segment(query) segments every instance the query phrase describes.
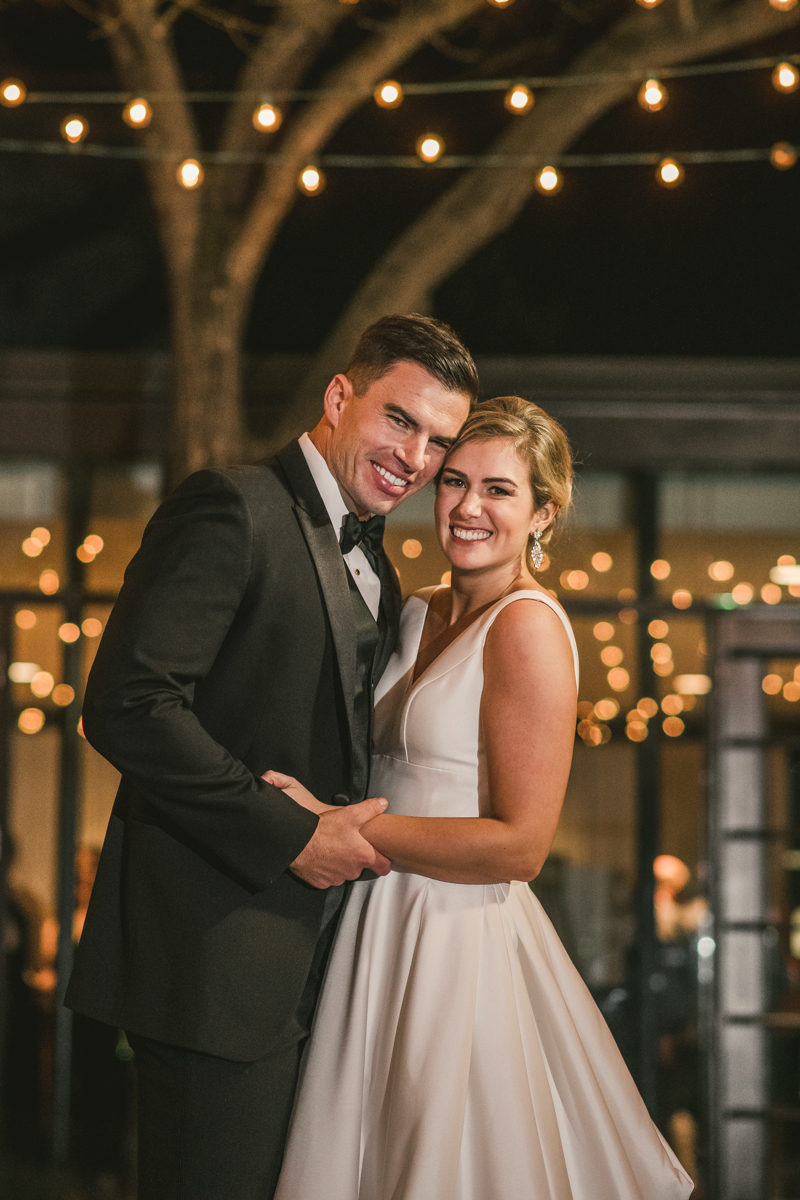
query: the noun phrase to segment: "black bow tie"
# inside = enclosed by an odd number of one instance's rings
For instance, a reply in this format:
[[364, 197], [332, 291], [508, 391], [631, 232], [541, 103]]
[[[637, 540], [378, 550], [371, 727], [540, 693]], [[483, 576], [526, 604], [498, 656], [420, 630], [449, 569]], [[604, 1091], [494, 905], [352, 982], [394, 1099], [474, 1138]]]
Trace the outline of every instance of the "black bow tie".
[[385, 516], [374, 516], [363, 522], [359, 520], [355, 513], [349, 511], [343, 524], [340, 534], [340, 545], [343, 556], [347, 554], [356, 546], [360, 545], [370, 564], [377, 573], [378, 569], [378, 559], [382, 549], [385, 520]]

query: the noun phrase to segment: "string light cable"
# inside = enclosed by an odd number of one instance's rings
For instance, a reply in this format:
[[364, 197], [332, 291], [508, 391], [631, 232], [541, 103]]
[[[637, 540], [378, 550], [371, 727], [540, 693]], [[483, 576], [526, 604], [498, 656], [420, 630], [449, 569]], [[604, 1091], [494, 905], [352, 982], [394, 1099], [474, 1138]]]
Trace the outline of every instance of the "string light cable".
[[[569, 168], [657, 166], [669, 156], [684, 165], [724, 164], [774, 161], [776, 154], [790, 157], [800, 155], [800, 146], [779, 142], [770, 147], [715, 150], [620, 152], [592, 154], [520, 155], [498, 154], [450, 155], [424, 160], [417, 155], [394, 155], [320, 154], [315, 160], [320, 166], [347, 169], [463, 169], [479, 167], [500, 169], [517, 168], [540, 170], [546, 166]], [[174, 162], [176, 166], [185, 160], [179, 151], [103, 145], [87, 142], [69, 144], [53, 141], [0, 139], [0, 152], [29, 154], [62, 155], [123, 160], [144, 160]], [[277, 164], [288, 160], [280, 152], [262, 153], [206, 150], [198, 152], [191, 162], [200, 164], [241, 165]]]
[[[783, 63], [800, 67], [800, 53], [721, 62], [629, 69], [624, 71], [592, 73], [569, 73], [546, 76], [522, 76], [500, 79], [406, 83], [386, 82], [399, 89], [401, 98], [414, 95], [455, 95], [488, 92], [507, 92], [516, 88], [538, 89], [595, 86], [613, 82], [634, 82], [652, 79], [659, 80], [709, 76], [750, 71], [773, 70]], [[245, 100], [264, 103], [264, 91], [197, 91], [177, 92], [153, 91], [141, 96], [134, 92], [26, 92], [22, 84], [21, 92], [16, 89], [5, 103], [10, 108], [23, 104], [77, 104], [126, 105], [139, 98], [150, 104], [181, 99], [191, 103], [222, 103]], [[278, 90], [271, 93], [271, 98], [292, 101], [314, 100], [342, 94], [370, 97], [384, 85], [378, 84], [377, 89], [373, 86]], [[0, 83], [0, 94], [5, 83], [20, 90], [21, 80], [8, 80]], [[399, 99], [392, 95], [392, 105]]]

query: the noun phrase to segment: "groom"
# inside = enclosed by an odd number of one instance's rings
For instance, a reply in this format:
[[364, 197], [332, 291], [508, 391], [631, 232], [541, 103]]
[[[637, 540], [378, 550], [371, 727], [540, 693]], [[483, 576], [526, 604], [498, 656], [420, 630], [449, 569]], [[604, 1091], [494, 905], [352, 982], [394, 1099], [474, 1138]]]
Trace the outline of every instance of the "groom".
[[[389, 316], [366, 329], [345, 372], [330, 381], [319, 425], [262, 465], [201, 471], [189, 477], [157, 510], [129, 567], [90, 676], [84, 711], [85, 736], [122, 774], [67, 998], [72, 1009], [126, 1030], [136, 1055], [139, 1098], [139, 1200], [270, 1200], [277, 1180], [300, 1058], [345, 882], [367, 869], [385, 875], [390, 866], [358, 832], [384, 805], [368, 797], [373, 691], [394, 646], [401, 602], [396, 576], [382, 548], [383, 517], [434, 477], [478, 390], [473, 359], [447, 326], [421, 316]], [[260, 778], [268, 768], [293, 775], [337, 810], [318, 817]]]

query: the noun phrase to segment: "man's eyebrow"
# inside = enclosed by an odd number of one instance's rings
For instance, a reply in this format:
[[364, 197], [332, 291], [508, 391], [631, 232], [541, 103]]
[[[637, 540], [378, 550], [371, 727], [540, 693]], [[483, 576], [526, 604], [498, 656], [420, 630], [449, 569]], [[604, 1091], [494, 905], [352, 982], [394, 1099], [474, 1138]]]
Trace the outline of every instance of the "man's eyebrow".
[[[405, 422], [415, 430], [419, 428], [419, 422], [410, 414], [400, 406], [390, 402], [385, 405], [385, 412], [401, 417]], [[442, 435], [434, 435], [433, 439], [449, 447], [454, 444], [456, 438]]]
[[392, 403], [385, 404], [385, 411], [394, 415], [400, 416], [404, 420], [414, 429], [420, 428], [418, 421], [399, 405]]

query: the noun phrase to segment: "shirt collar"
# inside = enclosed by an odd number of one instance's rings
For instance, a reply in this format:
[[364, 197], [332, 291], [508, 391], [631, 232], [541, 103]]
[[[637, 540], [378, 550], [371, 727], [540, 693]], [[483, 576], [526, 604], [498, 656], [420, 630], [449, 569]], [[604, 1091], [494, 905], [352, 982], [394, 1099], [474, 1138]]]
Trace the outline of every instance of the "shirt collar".
[[299, 439], [299, 444], [330, 519], [332, 525], [338, 537], [349, 509], [343, 499], [338, 485], [326, 461], [312, 442], [309, 435], [306, 431]]

